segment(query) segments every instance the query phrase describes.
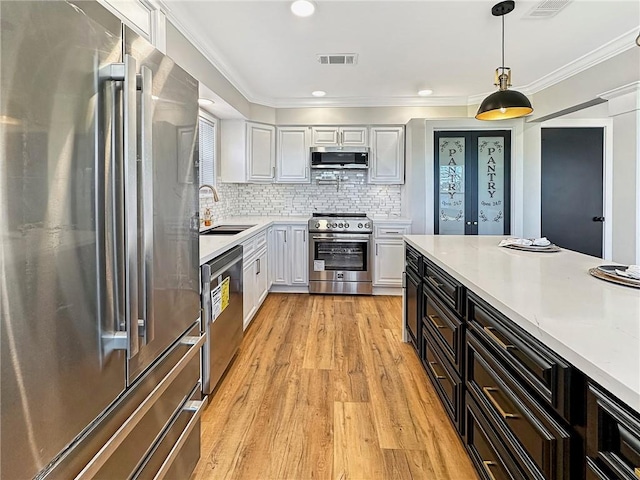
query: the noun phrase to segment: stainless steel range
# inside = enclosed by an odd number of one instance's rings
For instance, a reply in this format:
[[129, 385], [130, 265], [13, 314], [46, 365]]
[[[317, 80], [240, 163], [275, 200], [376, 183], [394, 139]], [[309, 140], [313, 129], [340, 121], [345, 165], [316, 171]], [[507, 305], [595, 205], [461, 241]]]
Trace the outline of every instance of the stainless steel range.
[[327, 294], [372, 294], [372, 261], [371, 257], [372, 243], [372, 222], [365, 214], [355, 213], [314, 213], [308, 224], [310, 241], [309, 268], [309, 292]]

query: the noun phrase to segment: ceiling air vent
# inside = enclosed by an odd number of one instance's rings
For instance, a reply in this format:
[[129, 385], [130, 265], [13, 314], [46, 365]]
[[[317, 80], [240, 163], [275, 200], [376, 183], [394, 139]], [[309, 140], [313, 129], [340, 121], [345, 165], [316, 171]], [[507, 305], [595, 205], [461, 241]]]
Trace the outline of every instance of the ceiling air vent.
[[357, 54], [319, 54], [317, 56], [319, 64], [326, 65], [353, 65], [357, 64]]
[[543, 19], [552, 17], [559, 13], [563, 9], [573, 0], [544, 0], [532, 8], [529, 12], [525, 14], [522, 18], [527, 19]]

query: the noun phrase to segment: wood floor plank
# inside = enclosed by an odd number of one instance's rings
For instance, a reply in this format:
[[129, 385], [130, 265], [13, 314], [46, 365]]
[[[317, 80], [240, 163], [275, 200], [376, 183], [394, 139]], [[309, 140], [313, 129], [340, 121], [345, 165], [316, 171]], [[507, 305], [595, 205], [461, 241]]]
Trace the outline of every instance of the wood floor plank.
[[334, 344], [336, 336], [335, 331], [335, 325], [336, 317], [330, 313], [332, 311], [325, 308], [328, 302], [324, 297], [316, 297], [312, 302], [312, 306], [310, 314], [310, 321], [307, 338], [302, 340], [305, 341], [305, 353], [302, 367], [305, 368], [325, 369], [330, 370], [334, 368]]
[[334, 478], [348, 480], [363, 480], [384, 478], [385, 469], [383, 453], [378, 444], [376, 430], [372, 422], [372, 414], [369, 403], [341, 402], [334, 402]]
[[462, 445], [411, 347], [401, 342], [401, 303], [399, 297], [367, 297], [270, 294], [247, 331], [240, 352], [213, 396], [202, 418], [201, 458], [191, 480], [291, 480], [324, 479], [402, 480], [407, 479], [462, 480], [477, 478]]

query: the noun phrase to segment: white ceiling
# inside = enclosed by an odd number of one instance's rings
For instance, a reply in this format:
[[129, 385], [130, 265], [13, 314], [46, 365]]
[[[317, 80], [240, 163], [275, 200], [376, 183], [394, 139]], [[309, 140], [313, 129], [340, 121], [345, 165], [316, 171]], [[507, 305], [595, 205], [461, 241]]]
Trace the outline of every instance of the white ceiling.
[[[493, 90], [493, 73], [500, 63], [501, 18], [490, 15], [494, 0], [454, 1], [417, 0], [413, 1], [355, 1], [319, 0], [315, 15], [307, 18], [295, 17], [290, 10], [290, 2], [278, 0], [246, 1], [213, 1], [167, 0], [168, 17], [203, 52], [249, 101], [276, 107], [310, 106], [438, 105], [463, 105], [475, 103]], [[529, 95], [585, 68], [634, 46], [634, 40], [640, 30], [640, 0], [573, 0], [554, 17], [542, 19], [525, 18], [540, 1], [517, 0], [515, 10], [505, 17], [505, 63], [512, 68], [514, 88]], [[320, 65], [315, 58], [319, 53], [358, 53], [358, 66]], [[429, 97], [417, 97], [417, 89], [430, 88], [435, 92]], [[311, 97], [312, 90], [326, 90], [325, 98]]]

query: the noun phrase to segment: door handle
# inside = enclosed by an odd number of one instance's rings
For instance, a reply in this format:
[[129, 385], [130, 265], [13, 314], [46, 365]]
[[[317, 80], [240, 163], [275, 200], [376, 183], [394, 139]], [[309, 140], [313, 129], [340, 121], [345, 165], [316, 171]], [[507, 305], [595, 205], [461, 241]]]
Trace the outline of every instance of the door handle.
[[486, 387], [482, 387], [482, 391], [486, 394], [485, 395], [494, 407], [498, 412], [504, 419], [515, 418], [519, 418], [517, 414], [509, 413], [504, 410], [497, 400], [493, 395], [493, 392], [498, 392], [498, 388], [490, 387], [484, 386]]
[[592, 220], [595, 222], [603, 222], [605, 221], [605, 217], [601, 216], [594, 216]]
[[142, 250], [140, 258], [142, 274], [140, 278], [140, 293], [143, 299], [140, 306], [144, 339], [144, 343], [149, 344], [155, 337], [154, 320], [154, 276], [153, 272], [154, 258], [153, 236], [154, 226], [153, 184], [152, 125], [153, 100], [152, 95], [153, 79], [152, 72], [147, 66], [142, 66], [141, 69], [139, 89], [141, 90], [141, 141], [140, 164], [140, 186], [142, 221]]
[[256, 260], [257, 268], [256, 275], [259, 275], [261, 272], [261, 267], [260, 258], [257, 258]]

